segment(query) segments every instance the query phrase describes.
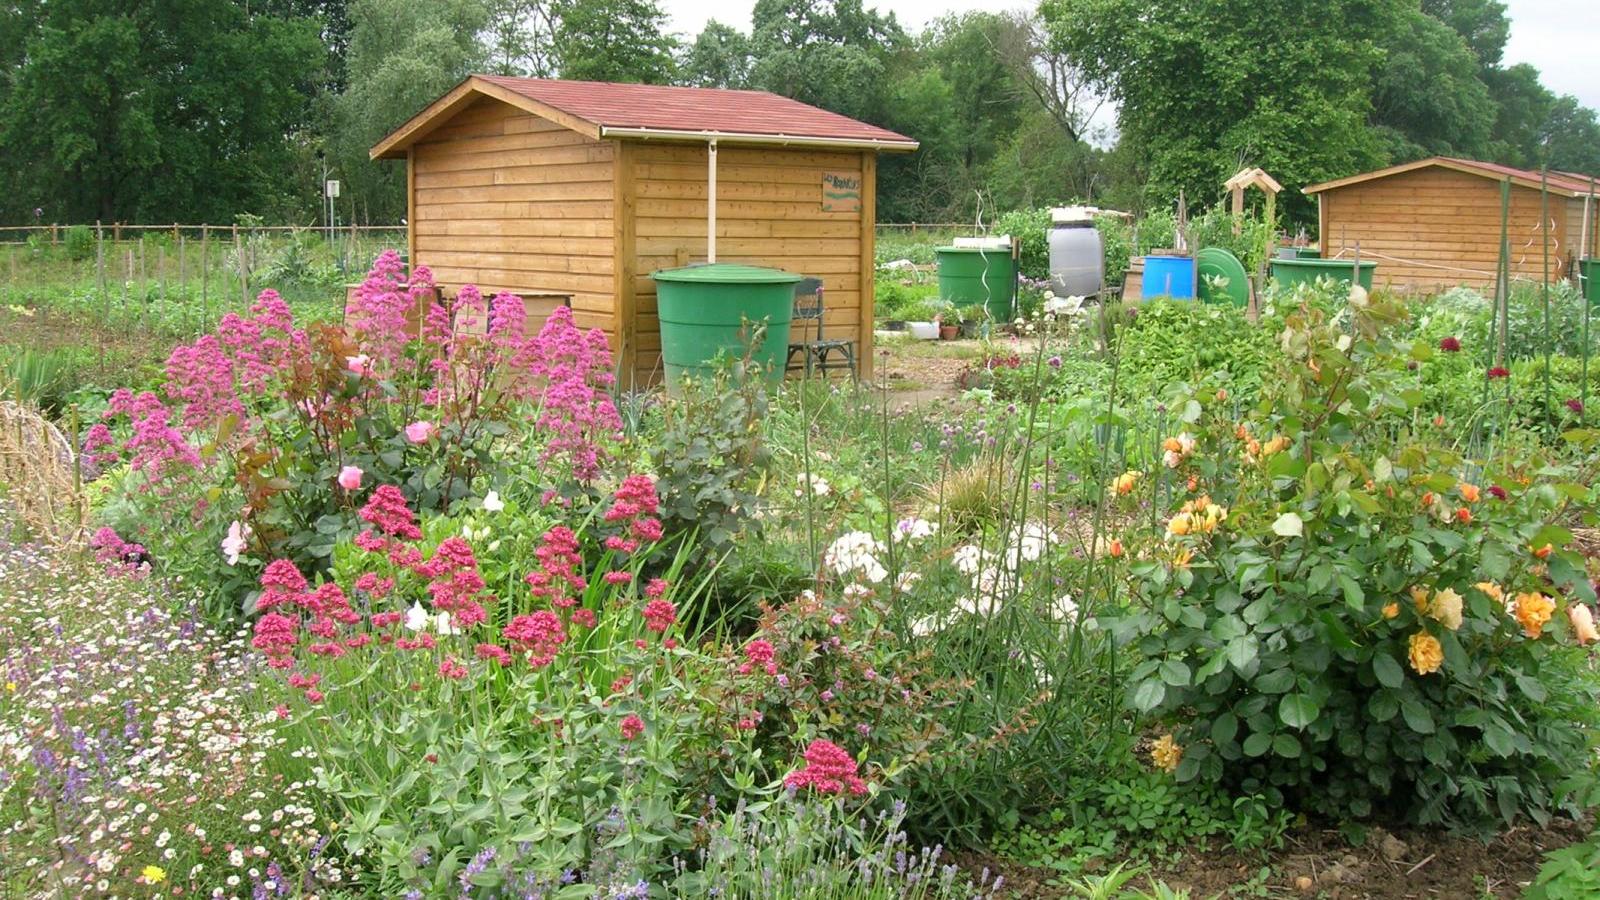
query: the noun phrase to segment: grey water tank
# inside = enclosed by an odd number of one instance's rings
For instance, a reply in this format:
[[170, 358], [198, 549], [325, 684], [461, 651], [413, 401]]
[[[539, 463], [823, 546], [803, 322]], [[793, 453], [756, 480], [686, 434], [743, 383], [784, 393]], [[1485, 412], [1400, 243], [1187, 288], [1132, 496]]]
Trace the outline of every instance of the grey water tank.
[[1076, 296], [1089, 297], [1098, 294], [1104, 283], [1104, 254], [1101, 236], [1091, 220], [1059, 216], [1048, 234], [1050, 290], [1058, 296]]

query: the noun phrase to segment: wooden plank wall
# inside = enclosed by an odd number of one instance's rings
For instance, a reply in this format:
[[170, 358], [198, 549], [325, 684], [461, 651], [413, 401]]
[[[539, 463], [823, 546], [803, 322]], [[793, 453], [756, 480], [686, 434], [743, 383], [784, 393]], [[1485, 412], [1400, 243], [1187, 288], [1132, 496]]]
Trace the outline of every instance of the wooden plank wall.
[[[870, 204], [863, 203], [863, 212], [824, 212], [821, 208], [823, 171], [863, 173], [863, 153], [721, 146], [718, 155], [718, 261], [771, 266], [823, 279], [826, 337], [857, 340], [858, 353], [870, 359], [870, 337], [870, 316], [872, 280], [868, 273], [863, 304], [863, 254], [870, 249]], [[628, 144], [625, 154], [632, 164], [632, 196], [621, 201], [636, 214], [633, 235], [634, 372], [636, 385], [660, 381], [660, 336], [654, 282], [649, 273], [707, 258], [707, 147], [700, 145], [637, 142]]]
[[482, 97], [413, 146], [414, 188], [412, 230], [415, 242], [414, 259], [432, 268], [437, 282], [452, 288], [473, 282], [487, 294], [497, 291], [571, 293], [577, 324], [605, 329], [614, 342], [614, 142], [596, 141], [495, 100]]
[[[1463, 284], [1486, 288], [1492, 285], [1499, 255], [1501, 192], [1499, 181], [1441, 168], [1426, 168], [1321, 192], [1321, 242], [1326, 256], [1351, 256], [1359, 240], [1363, 257], [1377, 261], [1375, 284], [1402, 291], [1429, 292]], [[1512, 185], [1509, 223], [1513, 277], [1539, 279], [1543, 271], [1540, 191]], [[1563, 277], [1568, 238], [1568, 205], [1564, 196], [1550, 195], [1551, 277]]]

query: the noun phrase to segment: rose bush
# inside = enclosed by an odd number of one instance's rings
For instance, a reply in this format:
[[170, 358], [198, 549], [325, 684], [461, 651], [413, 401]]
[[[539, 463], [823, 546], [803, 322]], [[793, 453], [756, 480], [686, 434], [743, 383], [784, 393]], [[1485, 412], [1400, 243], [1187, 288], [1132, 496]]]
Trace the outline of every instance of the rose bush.
[[1309, 307], [1288, 316], [1281, 342], [1285, 356], [1260, 405], [1237, 418], [1228, 404], [1208, 395], [1185, 405], [1182, 418], [1196, 446], [1191, 455], [1172, 454], [1151, 499], [1169, 511], [1146, 535], [1132, 528], [1126, 538], [1140, 546], [1127, 569], [1135, 598], [1127, 613], [1103, 621], [1139, 658], [1128, 680], [1131, 704], [1172, 724], [1177, 739], [1167, 753], [1180, 779], [1206, 779], [1338, 816], [1389, 813], [1428, 823], [1476, 824], [1526, 813], [1539, 819], [1569, 804], [1569, 774], [1586, 772], [1595, 699], [1586, 679], [1574, 677], [1578, 642], [1594, 638], [1587, 606], [1596, 599], [1563, 522], [1595, 513], [1594, 475], [1532, 455], [1487, 471], [1441, 443], [1428, 425], [1413, 433], [1410, 412], [1422, 395], [1407, 362], [1430, 351], [1386, 339], [1382, 326], [1392, 311], [1378, 305], [1358, 310], [1349, 333]]

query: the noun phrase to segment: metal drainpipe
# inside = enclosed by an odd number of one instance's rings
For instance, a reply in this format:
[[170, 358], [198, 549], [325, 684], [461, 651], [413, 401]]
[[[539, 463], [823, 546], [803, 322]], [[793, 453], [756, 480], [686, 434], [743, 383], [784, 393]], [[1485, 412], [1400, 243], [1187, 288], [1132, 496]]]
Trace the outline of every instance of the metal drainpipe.
[[717, 263], [717, 173], [718, 147], [716, 139], [711, 139], [708, 143], [708, 209], [707, 213], [708, 231], [707, 263]]

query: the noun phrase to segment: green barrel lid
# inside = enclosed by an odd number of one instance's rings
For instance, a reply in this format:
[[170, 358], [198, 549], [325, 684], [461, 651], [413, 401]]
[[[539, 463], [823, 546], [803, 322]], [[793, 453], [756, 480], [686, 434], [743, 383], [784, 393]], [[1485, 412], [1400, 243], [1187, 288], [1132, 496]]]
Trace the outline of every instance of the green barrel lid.
[[965, 253], [994, 255], [1001, 254], [1009, 256], [1010, 252], [1009, 249], [1001, 247], [991, 247], [987, 248], [973, 247], [944, 246], [935, 248], [935, 252], [940, 253]]
[[719, 284], [765, 284], [796, 283], [803, 279], [801, 275], [774, 268], [728, 263], [717, 263], [656, 271], [651, 276], [658, 281]]

